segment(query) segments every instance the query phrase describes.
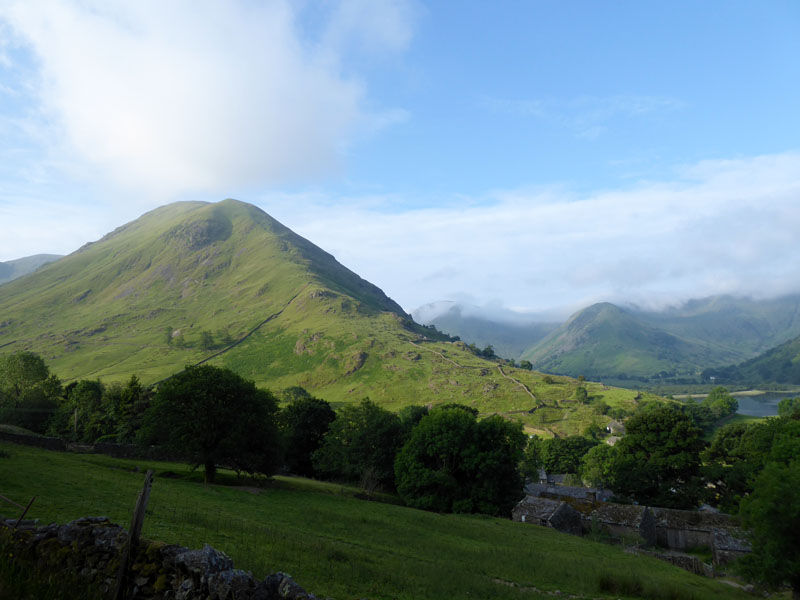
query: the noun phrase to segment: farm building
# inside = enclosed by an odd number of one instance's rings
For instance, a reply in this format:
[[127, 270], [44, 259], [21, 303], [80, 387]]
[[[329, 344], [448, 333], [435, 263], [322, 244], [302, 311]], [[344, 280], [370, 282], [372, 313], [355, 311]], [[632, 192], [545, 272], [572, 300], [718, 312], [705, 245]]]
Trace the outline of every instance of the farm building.
[[512, 519], [519, 522], [536, 524], [541, 526], [550, 527], [562, 532], [580, 536], [582, 532], [581, 514], [565, 502], [532, 496], [525, 496], [512, 511]]
[[654, 545], [656, 541], [656, 521], [650, 509], [644, 506], [605, 503], [593, 510], [589, 516], [584, 518], [584, 524], [587, 530], [595, 523], [614, 537], [635, 539], [646, 545]]

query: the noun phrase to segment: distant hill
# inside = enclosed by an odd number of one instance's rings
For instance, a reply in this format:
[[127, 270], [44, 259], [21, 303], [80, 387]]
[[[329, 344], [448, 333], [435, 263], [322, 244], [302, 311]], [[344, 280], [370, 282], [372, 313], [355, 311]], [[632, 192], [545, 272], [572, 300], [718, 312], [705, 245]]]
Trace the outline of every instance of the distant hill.
[[693, 375], [698, 364], [721, 364], [739, 354], [698, 340], [686, 339], [650, 325], [634, 313], [609, 303], [598, 303], [576, 313], [562, 326], [523, 354], [523, 358], [530, 360], [536, 369], [541, 371], [574, 375], [582, 374], [589, 378], [605, 379], [610, 378], [624, 379], [628, 377], [675, 374]]
[[726, 384], [745, 384], [749, 385], [772, 384], [787, 384], [800, 385], [800, 337], [796, 337], [751, 359], [740, 364], [719, 368], [711, 368], [704, 371], [703, 376], [707, 379], [713, 377], [717, 383]]
[[[522, 352], [518, 358], [530, 360], [536, 369], [548, 372], [622, 382], [629, 380], [639, 381], [678, 382], [701, 381], [701, 371], [743, 361], [800, 334], [800, 295], [792, 295], [766, 300], [718, 296], [691, 301], [679, 307], [656, 311], [620, 307], [609, 303], [600, 303], [579, 311], [548, 335]], [[487, 343], [492, 343], [492, 326], [486, 326]], [[495, 339], [502, 340], [502, 335], [498, 334]]]
[[722, 295], [692, 300], [680, 306], [657, 311], [602, 303], [577, 312], [565, 322], [558, 324], [552, 315], [527, 315], [508, 310], [471, 306], [453, 302], [439, 302], [421, 307], [414, 312], [415, 319], [482, 348], [491, 344], [498, 355], [517, 360], [529, 360], [541, 371], [620, 382], [625, 385], [647, 382], [676, 383], [701, 382], [701, 371], [745, 361], [800, 334], [800, 294], [762, 300]]
[[[336, 261], [334, 257], [296, 234], [255, 206], [233, 200], [216, 203], [182, 202], [158, 208], [30, 275], [0, 286], [0, 353], [26, 349], [40, 353], [61, 379], [96, 378], [118, 382], [136, 374], [145, 383], [154, 383], [192, 364], [203, 362], [225, 366], [273, 390], [298, 385], [334, 403], [358, 401], [366, 396], [387, 407], [459, 401], [475, 407], [482, 414], [499, 414], [522, 421], [529, 431], [549, 435], [581, 432], [588, 423], [602, 424], [609, 419], [576, 400], [577, 381], [569, 378], [554, 378], [477, 357], [462, 343], [448, 342], [446, 337], [416, 323], [382, 291]], [[631, 409], [636, 402], [636, 392], [588, 384], [590, 394], [611, 406]]]
[[418, 322], [435, 326], [438, 330], [482, 348], [492, 345], [497, 355], [507, 358], [515, 359], [530, 347], [558, 327], [559, 323], [538, 315], [525, 315], [506, 309], [491, 312], [483, 307], [469, 306], [453, 302], [441, 302], [423, 306], [413, 312], [414, 319]]
[[44, 265], [62, 258], [62, 255], [48, 254], [39, 254], [8, 261], [0, 262], [0, 284], [2, 284], [25, 275], [34, 271]]
[[737, 352], [748, 358], [784, 342], [800, 334], [800, 295], [794, 294], [777, 298], [760, 300], [723, 295], [690, 301], [678, 308], [672, 308], [662, 311], [634, 311], [637, 316], [650, 325], [688, 339], [703, 340]]

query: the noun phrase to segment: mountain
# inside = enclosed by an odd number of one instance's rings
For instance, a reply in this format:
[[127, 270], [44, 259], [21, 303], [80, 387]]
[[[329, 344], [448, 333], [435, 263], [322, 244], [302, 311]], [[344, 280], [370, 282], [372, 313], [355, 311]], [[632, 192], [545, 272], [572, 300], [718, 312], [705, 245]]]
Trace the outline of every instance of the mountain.
[[[577, 433], [590, 422], [608, 420], [576, 400], [576, 380], [550, 377], [476, 357], [462, 342], [451, 342], [434, 330], [414, 323], [399, 305], [309, 241], [294, 233], [255, 206], [230, 199], [217, 203], [181, 202], [159, 208], [27, 276], [0, 286], [0, 352], [30, 350], [40, 353], [54, 372], [66, 381], [87, 377], [119, 382], [135, 374], [145, 383], [154, 383], [190, 365], [205, 362], [225, 366], [271, 390], [299, 385], [331, 402], [353, 402], [366, 396], [389, 408], [457, 401], [473, 406], [483, 414], [497, 413], [522, 421], [531, 433]], [[635, 392], [590, 384], [588, 390], [611, 406], [631, 408], [635, 402]]]
[[0, 262], [0, 284], [4, 283], [23, 276], [34, 271], [45, 264], [61, 259], [62, 255], [48, 254], [39, 254], [4, 262]]
[[675, 335], [696, 340], [704, 340], [740, 353], [743, 360], [780, 344], [800, 334], [800, 295], [795, 294], [776, 298], [760, 300], [723, 295], [688, 301], [682, 306], [661, 311], [634, 311], [636, 315], [651, 326], [663, 329]]
[[415, 310], [412, 314], [416, 322], [435, 326], [438, 330], [481, 348], [492, 345], [497, 355], [507, 358], [517, 358], [527, 349], [558, 327], [558, 323], [541, 315], [525, 315], [506, 309], [489, 309], [452, 302], [440, 302], [426, 305]]
[[723, 384], [742, 384], [749, 385], [772, 384], [787, 384], [800, 385], [800, 335], [751, 359], [740, 364], [721, 368], [713, 368], [703, 371], [703, 378], [715, 377], [716, 382]]
[[609, 303], [598, 303], [575, 314], [562, 326], [523, 354], [523, 358], [530, 360], [538, 371], [575, 375], [582, 374], [590, 378], [618, 378], [676, 372], [694, 374], [696, 364], [707, 364], [711, 361], [728, 361], [735, 353], [695, 340], [685, 339], [649, 325], [632, 312]]
[[636, 308], [623, 308], [607, 303], [596, 304], [576, 313], [558, 329], [523, 352], [521, 358], [530, 360], [536, 369], [575, 376], [580, 374], [597, 379], [624, 381], [628, 379], [684, 382], [697, 380], [703, 370], [741, 362], [800, 333], [800, 296], [792, 295], [768, 300], [758, 300], [728, 296], [717, 296], [691, 301], [679, 307], [658, 311], [648, 311]]

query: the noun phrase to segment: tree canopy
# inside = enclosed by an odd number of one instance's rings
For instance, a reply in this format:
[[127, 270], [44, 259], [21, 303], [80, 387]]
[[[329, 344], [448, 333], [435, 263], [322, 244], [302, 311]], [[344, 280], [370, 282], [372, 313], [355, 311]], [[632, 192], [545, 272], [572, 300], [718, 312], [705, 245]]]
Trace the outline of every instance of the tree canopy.
[[448, 408], [436, 408], [422, 418], [397, 456], [395, 463], [395, 474], [399, 493], [408, 506], [443, 512], [479, 512], [487, 514], [507, 514], [520, 497], [523, 481], [517, 467], [521, 459], [526, 440], [520, 424], [507, 421], [497, 416], [478, 421], [471, 411], [456, 406]]
[[44, 433], [50, 419], [57, 408], [63, 392], [59, 379], [50, 372], [42, 357], [32, 352], [22, 351], [0, 356], [0, 421], [23, 427], [39, 433]]
[[599, 444], [589, 449], [587, 453], [582, 457], [580, 464], [579, 473], [582, 479], [590, 485], [602, 488], [610, 488], [613, 483], [615, 473], [614, 468], [614, 463], [616, 459], [617, 450], [615, 446], [611, 446], [607, 444]]
[[325, 435], [328, 431], [331, 423], [335, 420], [336, 414], [327, 401], [298, 393], [294, 395], [294, 399], [280, 410], [278, 420], [284, 436], [285, 446], [285, 461], [286, 465], [292, 473], [311, 477], [315, 473], [312, 462], [312, 455], [320, 446]]
[[315, 470], [331, 478], [357, 483], [368, 489], [379, 487], [386, 489], [394, 489], [394, 457], [403, 440], [401, 423], [398, 416], [366, 398], [359, 403], [344, 406], [338, 413], [320, 447], [312, 456], [312, 462]]
[[793, 598], [800, 598], [800, 493], [800, 459], [796, 459], [787, 464], [769, 463], [759, 475], [752, 493], [742, 500], [740, 513], [743, 525], [751, 531], [752, 553], [740, 560], [741, 572], [749, 579], [775, 587], [788, 583], [793, 588]]
[[600, 442], [580, 436], [570, 436], [565, 438], [546, 439], [541, 442], [541, 456], [542, 464], [548, 473], [567, 473], [578, 474], [581, 459], [590, 449]]
[[708, 494], [706, 500], [727, 512], [737, 512], [741, 500], [752, 491], [757, 478], [766, 465], [772, 461], [787, 464], [795, 458], [800, 456], [800, 420], [778, 416], [760, 423], [746, 424], [729, 424], [719, 429], [715, 434], [708, 449], [703, 453], [704, 465], [703, 470], [704, 478], [714, 484], [707, 488]]
[[721, 386], [714, 387], [703, 402], [711, 411], [715, 418], [719, 419], [725, 416], [735, 413], [738, 409], [738, 401], [729, 393], [727, 389]]
[[698, 474], [700, 464], [699, 453], [703, 446], [700, 436], [701, 432], [680, 409], [669, 405], [662, 405], [635, 415], [626, 422], [626, 436], [617, 443], [617, 457], [614, 463], [613, 492], [631, 498], [643, 504], [679, 508], [693, 508], [697, 503], [700, 493], [700, 485]]
[[800, 416], [800, 396], [795, 398], [785, 398], [780, 401], [778, 405], [778, 416], [791, 417], [794, 415]]
[[250, 473], [272, 474], [277, 467], [280, 456], [280, 446], [275, 417], [277, 406], [274, 398], [270, 392], [256, 388], [255, 384], [224, 368], [203, 365], [187, 368], [160, 385], [146, 416], [145, 437], [161, 442], [186, 456], [193, 465], [205, 467], [205, 482], [213, 482], [218, 465]]

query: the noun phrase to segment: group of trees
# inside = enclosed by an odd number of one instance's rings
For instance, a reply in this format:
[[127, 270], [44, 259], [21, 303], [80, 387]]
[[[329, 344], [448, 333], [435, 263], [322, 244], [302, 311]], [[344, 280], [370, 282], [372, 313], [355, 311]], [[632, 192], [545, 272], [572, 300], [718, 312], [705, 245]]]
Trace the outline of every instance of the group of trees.
[[397, 491], [408, 505], [431, 510], [506, 514], [521, 496], [523, 480], [518, 468], [526, 441], [521, 425], [495, 417], [478, 421], [475, 410], [459, 404], [444, 405], [431, 410], [423, 406], [409, 406], [395, 414], [366, 399], [334, 411], [330, 405], [297, 386], [280, 391], [281, 409], [275, 396], [229, 370], [207, 365], [188, 367], [160, 384], [156, 391], [144, 388], [134, 375], [126, 384], [105, 384], [98, 380], [80, 380], [65, 386], [49, 372], [43, 360], [32, 352], [3, 356], [0, 365], [0, 408], [4, 422], [13, 422], [39, 433], [48, 433], [83, 442], [109, 441], [163, 446], [204, 470], [206, 482], [213, 482], [218, 468], [269, 475], [283, 468], [293, 473], [359, 484], [367, 490]]
[[430, 410], [421, 406], [408, 406], [395, 415], [365, 398], [360, 403], [346, 406], [341, 409], [312, 457], [315, 474], [359, 484], [368, 489], [396, 490], [407, 505], [429, 510], [448, 512], [479, 512], [489, 514], [507, 514], [521, 496], [523, 480], [518, 468], [526, 441], [521, 425], [493, 417], [479, 421], [475, 410], [459, 404], [444, 405]]
[[683, 411], [690, 417], [697, 427], [705, 431], [711, 431], [718, 420], [734, 413], [738, 410], [738, 401], [729, 393], [727, 389], [721, 386], [716, 386], [700, 403], [691, 398], [687, 399], [683, 404]]
[[626, 422], [627, 434], [613, 447], [588, 437], [576, 436], [543, 440], [531, 438], [525, 452], [525, 471], [533, 475], [540, 466], [550, 473], [572, 474], [575, 479], [610, 489], [622, 500], [629, 499], [644, 504], [667, 507], [692, 508], [697, 505], [701, 488], [698, 469], [700, 465], [701, 432], [678, 407], [667, 405], [656, 405], [639, 412]]
[[63, 390], [60, 382], [56, 376], [51, 374], [43, 359], [37, 354], [29, 352], [19, 352], [11, 354], [0, 355], [0, 421], [42, 433], [58, 405], [59, 400], [63, 395]]
[[33, 352], [19, 352], [0, 356], [0, 422], [18, 426], [40, 434], [48, 433], [81, 442], [91, 442], [109, 440], [125, 443], [133, 443], [142, 423], [142, 417], [150, 401], [151, 393], [142, 386], [136, 377], [132, 376], [126, 384], [116, 383], [106, 385], [98, 380], [78, 380], [65, 386], [49, 369], [41, 357]]

